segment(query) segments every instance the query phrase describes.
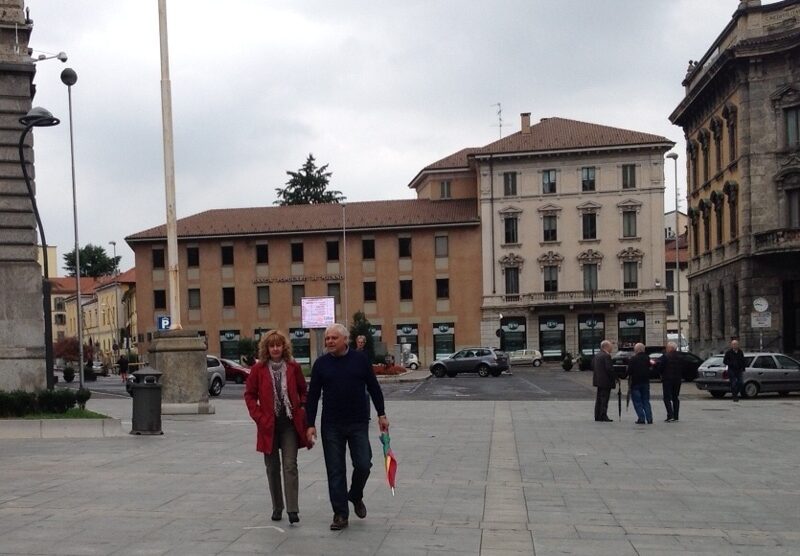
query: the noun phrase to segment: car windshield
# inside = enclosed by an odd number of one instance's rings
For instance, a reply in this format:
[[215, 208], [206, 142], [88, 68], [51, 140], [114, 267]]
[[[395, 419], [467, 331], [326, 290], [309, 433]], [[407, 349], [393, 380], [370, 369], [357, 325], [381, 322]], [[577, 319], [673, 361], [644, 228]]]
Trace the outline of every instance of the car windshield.
[[723, 357], [719, 356], [709, 357], [704, 363], [703, 361], [702, 366], [710, 368], [711, 367], [719, 367], [723, 366]]

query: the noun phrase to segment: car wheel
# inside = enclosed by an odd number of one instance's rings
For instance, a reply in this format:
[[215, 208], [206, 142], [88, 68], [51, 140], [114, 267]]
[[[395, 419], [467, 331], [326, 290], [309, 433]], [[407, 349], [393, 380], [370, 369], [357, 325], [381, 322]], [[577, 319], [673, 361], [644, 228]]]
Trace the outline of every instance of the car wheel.
[[480, 377], [488, 377], [490, 373], [489, 368], [487, 365], [483, 364], [479, 366], [478, 365], [477, 371]]
[[538, 359], [534, 359], [536, 360], [533, 360], [533, 365], [534, 367], [538, 367], [542, 365], [542, 360]]
[[724, 398], [724, 397], [726, 393], [723, 391], [709, 391], [710, 395], [714, 398], [719, 399]]
[[445, 368], [443, 366], [439, 365], [439, 366], [434, 367], [431, 371], [434, 377], [441, 378], [445, 376], [446, 372]]
[[494, 377], [498, 377], [502, 374], [502, 370], [498, 369], [492, 369], [490, 372], [491, 376]]
[[781, 397], [785, 397], [789, 396], [789, 392], [787, 391], [779, 391], [778, 394]]
[[222, 383], [219, 378], [215, 378], [212, 382], [211, 388], [209, 390], [209, 394], [213, 396], [220, 396], [222, 389]]
[[235, 381], [236, 384], [242, 384], [244, 381], [244, 379], [240, 376], [236, 376]]
[[415, 363], [413, 363], [409, 366], [411, 370], [416, 370], [418, 369], [418, 365]]
[[757, 383], [751, 381], [746, 383], [745, 383], [743, 391], [744, 397], [749, 398], [753, 398], [757, 396], [759, 392], [759, 387]]

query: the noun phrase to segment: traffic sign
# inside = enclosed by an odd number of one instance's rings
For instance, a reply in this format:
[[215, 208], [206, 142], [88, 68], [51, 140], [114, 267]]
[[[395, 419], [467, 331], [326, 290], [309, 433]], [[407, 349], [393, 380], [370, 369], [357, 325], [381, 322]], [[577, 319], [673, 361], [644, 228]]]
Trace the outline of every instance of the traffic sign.
[[166, 330], [170, 329], [171, 323], [171, 316], [160, 316], [156, 318], [157, 330]]
[[769, 307], [769, 303], [764, 297], [758, 297], [753, 300], [753, 306], [756, 311], [760, 313], [764, 313]]
[[751, 313], [751, 328], [771, 328], [771, 312], [762, 312], [758, 313]]

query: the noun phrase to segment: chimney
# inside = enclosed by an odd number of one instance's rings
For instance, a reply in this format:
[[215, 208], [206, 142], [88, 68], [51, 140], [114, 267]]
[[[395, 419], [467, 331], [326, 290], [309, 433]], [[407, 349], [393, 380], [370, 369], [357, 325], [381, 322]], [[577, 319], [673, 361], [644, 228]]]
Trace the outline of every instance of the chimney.
[[521, 134], [530, 134], [530, 113], [521, 113]]

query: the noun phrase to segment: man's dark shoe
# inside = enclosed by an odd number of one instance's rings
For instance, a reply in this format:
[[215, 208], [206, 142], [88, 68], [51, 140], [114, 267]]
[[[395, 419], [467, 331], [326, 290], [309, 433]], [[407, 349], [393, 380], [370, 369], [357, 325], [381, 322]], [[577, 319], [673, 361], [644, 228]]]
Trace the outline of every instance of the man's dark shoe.
[[638, 420], [634, 423], [637, 424], [645, 424], [645, 421], [643, 420]]
[[367, 510], [364, 503], [362, 498], [362, 500], [352, 501], [354, 508], [354, 512], [358, 518], [363, 519], [367, 516]]
[[664, 422], [667, 423], [673, 422], [674, 420], [673, 418], [669, 417], [667, 418], [666, 418]]
[[272, 521], [281, 521], [282, 519], [282, 511], [280, 510], [273, 510], [271, 518]]
[[299, 516], [297, 512], [288, 512], [287, 515], [288, 515], [289, 523], [291, 524], [299, 522]]
[[739, 398], [733, 398], [733, 402], [739, 402]]
[[334, 514], [333, 520], [330, 526], [330, 530], [336, 531], [344, 529], [348, 527], [348, 520], [347, 518], [337, 514]]
[[603, 422], [613, 422], [613, 419], [610, 418], [606, 416], [600, 420]]

